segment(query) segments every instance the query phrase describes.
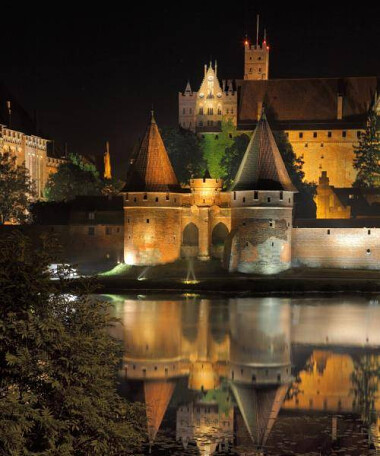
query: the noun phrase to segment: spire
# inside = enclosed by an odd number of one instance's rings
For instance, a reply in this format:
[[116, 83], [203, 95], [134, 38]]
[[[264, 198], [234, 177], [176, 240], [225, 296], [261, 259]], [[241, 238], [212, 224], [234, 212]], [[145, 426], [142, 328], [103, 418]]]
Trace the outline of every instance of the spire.
[[163, 142], [152, 109], [151, 114], [151, 118], [142, 141], [136, 158], [129, 172], [126, 184], [123, 190], [125, 192], [132, 191], [159, 192], [180, 191], [181, 189], [173, 169], [167, 152]]
[[148, 429], [149, 444], [153, 444], [154, 441], [163, 419], [173, 394], [175, 387], [175, 383], [168, 381], [146, 381], [144, 384], [144, 391], [146, 408]]
[[185, 91], [184, 93], [188, 95], [193, 93], [192, 92], [191, 86], [189, 81], [188, 81], [186, 86]]
[[257, 14], [256, 31], [256, 46], [259, 46], [259, 22], [260, 18], [259, 14]]
[[245, 385], [232, 382], [231, 387], [248, 432], [254, 444], [260, 448], [265, 445], [271, 430], [279, 412], [289, 387], [289, 385], [285, 385], [256, 388], [249, 385]]
[[261, 117], [249, 143], [233, 183], [232, 190], [274, 190], [297, 191], [292, 183], [280, 153], [277, 146], [263, 109]]
[[110, 179], [112, 178], [111, 167], [110, 152], [109, 147], [109, 143], [110, 142], [106, 141], [106, 150], [104, 156], [104, 178], [106, 179]]

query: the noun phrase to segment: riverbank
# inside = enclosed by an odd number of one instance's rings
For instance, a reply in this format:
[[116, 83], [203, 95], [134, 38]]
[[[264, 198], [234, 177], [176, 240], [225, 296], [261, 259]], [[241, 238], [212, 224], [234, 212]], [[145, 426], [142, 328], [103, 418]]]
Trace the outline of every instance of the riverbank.
[[121, 265], [110, 271], [96, 275], [100, 293], [118, 293], [123, 291], [130, 292], [171, 291], [189, 293], [262, 294], [281, 294], [328, 293], [380, 293], [380, 271], [362, 270], [325, 269], [295, 268], [276, 275], [269, 276], [249, 275], [237, 273], [230, 274], [221, 267], [220, 263], [216, 260], [206, 262], [198, 261], [189, 262], [182, 260], [175, 263], [150, 267], [141, 267]]

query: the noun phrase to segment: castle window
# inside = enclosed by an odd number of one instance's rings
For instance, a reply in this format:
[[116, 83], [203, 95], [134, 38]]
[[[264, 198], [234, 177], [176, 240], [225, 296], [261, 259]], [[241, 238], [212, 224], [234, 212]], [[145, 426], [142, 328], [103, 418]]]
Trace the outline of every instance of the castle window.
[[259, 66], [258, 71], [260, 74], [262, 70], [261, 71], [261, 67], [260, 68]]
[[89, 212], [88, 215], [88, 219], [90, 220], [94, 220], [95, 218], [95, 212]]
[[371, 235], [371, 230], [368, 230], [368, 235]]
[[246, 247], [250, 246], [249, 245], [248, 241], [247, 243], [246, 241]]
[[157, 196], [155, 199], [155, 202], [158, 202], [159, 200], [159, 198]]
[[289, 138], [289, 132], [285, 132], [286, 137]]
[[215, 140], [218, 140], [218, 135], [215, 135]]
[[218, 115], [222, 115], [222, 112], [220, 108], [218, 108]]
[[166, 194], [166, 201], [170, 200], [169, 199], [169, 194]]
[[281, 190], [280, 195], [280, 200], [283, 200], [283, 193]]
[[261, 60], [261, 56], [260, 57], [259, 55], [258, 60]]
[[332, 132], [330, 131], [328, 131], [327, 135], [330, 139], [332, 136]]
[[313, 134], [313, 138], [317, 138], [318, 135], [317, 132], [314, 132]]
[[303, 137], [303, 132], [299, 132], [299, 138], [302, 139]]
[[324, 147], [324, 143], [322, 143], [321, 142], [320, 147]]
[[344, 139], [347, 135], [347, 132], [346, 131], [342, 131], [342, 136]]
[[360, 139], [361, 135], [361, 131], [357, 131], [357, 138]]
[[148, 219], [146, 219], [146, 223], [150, 223], [150, 220]]
[[[229, 138], [232, 139], [232, 135], [233, 134], [229, 133]], [[232, 111], [231, 112], [232, 114]]]
[[135, 196], [134, 198], [134, 202], [137, 202], [137, 198]]
[[199, 121], [198, 125], [200, 126], [198, 127], [203, 127], [203, 121]]
[[236, 200], [236, 192], [233, 192], [233, 199]]
[[327, 235], [330, 235], [330, 229], [327, 230]]
[[305, 143], [305, 148], [308, 148], [308, 143]]
[[271, 198], [269, 196], [267, 199], [268, 204], [269, 203], [271, 202]]
[[366, 252], [368, 256], [369, 255], [371, 254], [371, 250], [369, 249], [368, 248]]
[[258, 200], [259, 196], [259, 195], [258, 191], [254, 191], [254, 199], [257, 200]]
[[231, 110], [231, 114], [234, 114], [234, 111], [232, 107]]
[[274, 221], [272, 220], [269, 221], [269, 226], [272, 227], [274, 227]]
[[126, 201], [130, 200], [129, 199], [129, 195], [127, 192], [125, 197]]
[[200, 108], [199, 109], [199, 115], [203, 115], [203, 107], [202, 107]]
[[95, 227], [88, 227], [88, 235], [92, 236], [95, 235]]
[[256, 375], [252, 375], [252, 382], [255, 383], [256, 381]]
[[148, 198], [146, 193], [145, 192], [143, 199], [146, 200], [148, 199], [146, 198]]
[[214, 108], [210, 107], [208, 109], [208, 115], [213, 115], [213, 109]]
[[243, 204], [244, 203], [246, 202], [246, 198], [244, 196], [242, 199]]
[[105, 232], [106, 235], [111, 235], [112, 233], [112, 227], [106, 227]]

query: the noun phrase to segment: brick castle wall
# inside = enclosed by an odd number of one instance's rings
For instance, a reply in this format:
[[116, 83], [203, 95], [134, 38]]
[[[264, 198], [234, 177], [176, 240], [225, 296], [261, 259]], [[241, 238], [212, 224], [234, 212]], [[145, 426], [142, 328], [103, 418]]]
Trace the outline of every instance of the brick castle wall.
[[368, 269], [380, 269], [380, 228], [293, 228], [292, 233], [292, 260], [293, 266], [301, 266], [327, 268]]

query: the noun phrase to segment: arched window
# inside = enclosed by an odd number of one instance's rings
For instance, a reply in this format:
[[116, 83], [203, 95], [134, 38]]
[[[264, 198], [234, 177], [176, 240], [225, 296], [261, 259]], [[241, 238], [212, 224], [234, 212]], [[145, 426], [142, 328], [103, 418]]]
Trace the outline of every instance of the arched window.
[[223, 245], [224, 245], [225, 240], [229, 233], [228, 229], [225, 224], [220, 222], [214, 228], [212, 232], [212, 245], [216, 246]]
[[184, 246], [198, 246], [199, 244], [199, 231], [197, 226], [193, 223], [189, 223], [185, 228], [183, 232], [183, 242], [182, 242]]

